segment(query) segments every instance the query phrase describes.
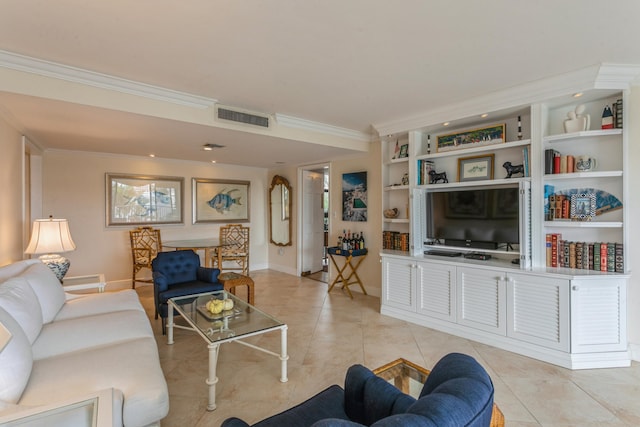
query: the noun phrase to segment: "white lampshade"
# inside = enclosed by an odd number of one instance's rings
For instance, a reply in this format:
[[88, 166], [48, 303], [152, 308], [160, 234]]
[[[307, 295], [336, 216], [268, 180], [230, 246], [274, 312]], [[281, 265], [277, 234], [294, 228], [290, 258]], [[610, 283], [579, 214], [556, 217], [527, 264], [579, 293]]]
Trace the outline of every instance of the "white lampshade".
[[49, 219], [39, 219], [34, 221], [32, 233], [30, 241], [25, 253], [30, 254], [44, 254], [39, 257], [54, 273], [59, 280], [62, 281], [70, 266], [70, 261], [66, 258], [57, 254], [75, 250], [76, 246], [71, 237], [68, 221], [65, 219], [55, 219], [50, 217]]
[[39, 219], [34, 221], [31, 238], [28, 246], [24, 252], [28, 254], [47, 254], [67, 252], [75, 250], [76, 246], [71, 236], [67, 219], [59, 219], [49, 218], [47, 219]]

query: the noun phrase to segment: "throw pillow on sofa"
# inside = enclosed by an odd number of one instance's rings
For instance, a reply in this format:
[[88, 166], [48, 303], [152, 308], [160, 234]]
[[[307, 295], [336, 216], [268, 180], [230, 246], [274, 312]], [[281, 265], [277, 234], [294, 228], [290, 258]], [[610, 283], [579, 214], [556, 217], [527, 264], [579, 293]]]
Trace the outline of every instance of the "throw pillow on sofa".
[[8, 280], [0, 285], [0, 307], [4, 308], [16, 321], [24, 331], [30, 343], [33, 344], [40, 333], [43, 323], [42, 310], [36, 295], [27, 281], [24, 278], [16, 277]]
[[31, 266], [19, 276], [26, 279], [31, 286], [39, 301], [42, 311], [43, 323], [49, 323], [53, 320], [65, 302], [65, 292], [55, 274], [43, 263], [38, 263]]
[[29, 380], [33, 364], [31, 346], [25, 333], [19, 325], [4, 309], [0, 308], [0, 321], [11, 334], [12, 336], [6, 346], [0, 353], [0, 400], [14, 404], [18, 402]]

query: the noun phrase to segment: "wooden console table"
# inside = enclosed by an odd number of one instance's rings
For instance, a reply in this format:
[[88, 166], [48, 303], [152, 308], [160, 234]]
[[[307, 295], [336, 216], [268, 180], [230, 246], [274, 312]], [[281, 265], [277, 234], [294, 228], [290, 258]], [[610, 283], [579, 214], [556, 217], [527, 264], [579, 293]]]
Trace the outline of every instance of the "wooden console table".
[[[337, 247], [328, 247], [328, 252], [333, 264], [337, 270], [338, 274], [329, 287], [328, 292], [330, 292], [337, 283], [342, 283], [341, 289], [346, 290], [352, 300], [353, 296], [349, 288], [349, 285], [358, 284], [365, 295], [367, 294], [362, 282], [357, 273], [358, 268], [368, 253], [368, 249], [348, 250], [343, 250]], [[344, 263], [341, 268], [335, 259], [339, 257], [344, 258]], [[349, 274], [345, 277], [348, 272]], [[352, 263], [353, 260], [355, 264]]]

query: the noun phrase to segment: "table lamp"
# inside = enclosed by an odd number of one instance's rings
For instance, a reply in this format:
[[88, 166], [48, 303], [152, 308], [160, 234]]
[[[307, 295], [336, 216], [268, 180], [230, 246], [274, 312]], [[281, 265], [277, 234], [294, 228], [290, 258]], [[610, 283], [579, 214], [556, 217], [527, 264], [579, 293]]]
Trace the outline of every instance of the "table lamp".
[[38, 258], [50, 268], [61, 282], [68, 270], [70, 265], [70, 261], [58, 253], [73, 251], [76, 247], [71, 237], [67, 219], [55, 219], [50, 217], [47, 219], [39, 219], [34, 221], [31, 237], [29, 244], [25, 251], [28, 254], [45, 254]]

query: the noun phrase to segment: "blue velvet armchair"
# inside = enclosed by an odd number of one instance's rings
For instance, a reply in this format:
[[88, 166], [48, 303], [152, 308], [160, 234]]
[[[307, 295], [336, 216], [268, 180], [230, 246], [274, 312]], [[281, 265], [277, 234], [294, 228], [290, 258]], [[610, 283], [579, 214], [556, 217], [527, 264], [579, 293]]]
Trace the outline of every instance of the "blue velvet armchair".
[[167, 300], [174, 297], [190, 295], [219, 290], [223, 290], [223, 285], [218, 281], [219, 269], [201, 267], [200, 258], [193, 250], [178, 250], [180, 251], [159, 252], [152, 262], [153, 280], [154, 286], [155, 318], [161, 317], [163, 334], [167, 333], [165, 320], [168, 314]]
[[[493, 408], [494, 388], [490, 378], [482, 366], [470, 356], [457, 353], [451, 353], [441, 359], [430, 373], [418, 399], [403, 393], [391, 384], [361, 365], [354, 365], [347, 370], [344, 391], [339, 385], [333, 385], [299, 405], [257, 423], [252, 427], [349, 427], [364, 426], [387, 427], [486, 427], [490, 426]], [[222, 423], [221, 427], [248, 427], [247, 423], [238, 418], [229, 418]]]

